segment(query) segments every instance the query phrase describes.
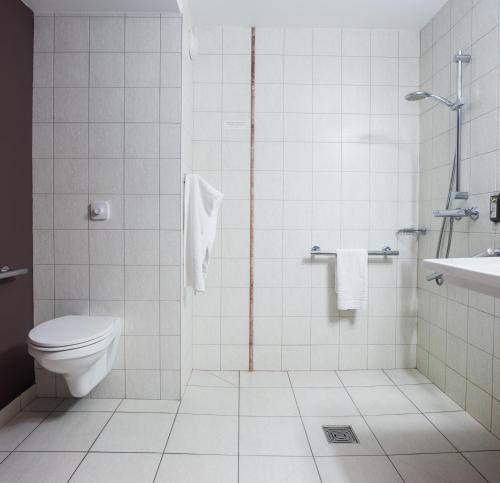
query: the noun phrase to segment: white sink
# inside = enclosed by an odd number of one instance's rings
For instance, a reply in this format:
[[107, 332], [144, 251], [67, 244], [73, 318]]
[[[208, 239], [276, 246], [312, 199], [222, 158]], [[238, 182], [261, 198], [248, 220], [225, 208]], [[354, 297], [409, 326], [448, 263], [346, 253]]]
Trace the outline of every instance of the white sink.
[[438, 272], [443, 274], [445, 281], [451, 284], [456, 285], [500, 298], [500, 257], [479, 257], [477, 258], [461, 258], [439, 259], [423, 259], [423, 266], [431, 272]]

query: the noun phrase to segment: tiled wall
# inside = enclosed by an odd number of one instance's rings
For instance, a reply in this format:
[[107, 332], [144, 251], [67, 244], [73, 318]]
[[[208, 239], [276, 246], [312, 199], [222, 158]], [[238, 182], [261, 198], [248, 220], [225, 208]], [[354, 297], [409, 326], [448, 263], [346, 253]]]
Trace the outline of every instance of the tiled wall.
[[[410, 237], [396, 238], [396, 229], [417, 224], [418, 128], [418, 107], [402, 101], [403, 94], [418, 85], [418, 32], [318, 29], [256, 29], [256, 85], [255, 270], [255, 366], [257, 370], [415, 367], [416, 336], [416, 240]], [[216, 249], [209, 270], [208, 293], [194, 297], [194, 367], [206, 369], [243, 369], [248, 367], [249, 189], [250, 30], [245, 28], [212, 28], [198, 29], [199, 54], [194, 60], [194, 98], [193, 169], [225, 193]], [[307, 252], [314, 243], [328, 249], [355, 247], [378, 249], [385, 245], [401, 249], [401, 257], [389, 260], [371, 259], [369, 266], [370, 284], [368, 310], [355, 313], [337, 311], [333, 285], [334, 272], [332, 263], [322, 258], [312, 264]]]
[[[177, 398], [180, 394], [180, 336], [181, 142], [181, 41], [182, 19], [173, 17], [49, 17], [35, 18], [33, 171], [35, 323], [66, 314], [112, 314], [124, 318], [122, 343], [113, 371], [90, 395], [94, 397]], [[66, 394], [64, 382], [50, 373], [36, 369], [39, 395]], [[105, 200], [111, 203], [111, 219], [104, 222], [88, 221], [88, 203], [93, 200]]]
[[[451, 256], [470, 256], [487, 248], [500, 246], [497, 226], [489, 221], [489, 194], [500, 189], [498, 162], [498, 127], [499, 13], [498, 0], [455, 0], [447, 3], [421, 32], [421, 56], [420, 61], [421, 87], [441, 95], [454, 97], [456, 89], [456, 64], [451, 60], [458, 49], [472, 55], [472, 63], [464, 66], [465, 98], [463, 137], [463, 191], [471, 191], [470, 201], [456, 203], [455, 206], [478, 206], [482, 212], [478, 221], [463, 220], [455, 224]], [[419, 308], [417, 361], [419, 369], [471, 414], [500, 436], [500, 306], [494, 298], [446, 284], [440, 287], [425, 281], [426, 270], [419, 267]], [[427, 101], [421, 103], [420, 196], [420, 223], [433, 230], [419, 243], [419, 259], [434, 257], [440, 221], [431, 217], [431, 210], [444, 207], [454, 154], [455, 116], [442, 106]]]

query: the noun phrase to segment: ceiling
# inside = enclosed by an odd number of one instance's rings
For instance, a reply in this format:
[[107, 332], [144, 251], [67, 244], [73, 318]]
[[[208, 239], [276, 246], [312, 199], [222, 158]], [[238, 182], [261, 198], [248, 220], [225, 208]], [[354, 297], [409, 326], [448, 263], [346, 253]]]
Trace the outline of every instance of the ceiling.
[[447, 1], [445, 0], [191, 0], [193, 17], [193, 23], [197, 25], [292, 26], [366, 28], [407, 29], [421, 29]]
[[173, 12], [177, 13], [181, 11], [182, 0], [22, 0], [36, 13], [103, 13], [150, 12]]
[[181, 12], [183, 3], [190, 2], [194, 25], [289, 26], [407, 29], [421, 29], [444, 4], [447, 0], [22, 0], [36, 13], [100, 13], [147, 12]]

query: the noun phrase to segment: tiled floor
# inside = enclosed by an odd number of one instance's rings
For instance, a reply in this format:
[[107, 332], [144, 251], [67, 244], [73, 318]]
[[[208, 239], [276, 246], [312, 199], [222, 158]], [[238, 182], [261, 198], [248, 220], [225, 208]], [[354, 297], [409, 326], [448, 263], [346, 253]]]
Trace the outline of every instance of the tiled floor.
[[[182, 403], [171, 401], [38, 399], [0, 431], [0, 483], [76, 483], [270, 483], [445, 482], [500, 482], [500, 441], [469, 416], [416, 370], [262, 373], [230, 372], [194, 372]], [[359, 444], [328, 444], [322, 431], [322, 425], [351, 425], [359, 438]]]

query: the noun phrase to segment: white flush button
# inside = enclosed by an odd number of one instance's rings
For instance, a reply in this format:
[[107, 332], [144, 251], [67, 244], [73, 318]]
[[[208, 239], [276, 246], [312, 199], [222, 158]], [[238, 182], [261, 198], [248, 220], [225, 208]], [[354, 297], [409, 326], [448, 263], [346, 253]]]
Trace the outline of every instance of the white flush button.
[[96, 221], [104, 220], [108, 220], [110, 216], [110, 206], [109, 202], [105, 201], [92, 201], [89, 208], [90, 212], [90, 219]]

